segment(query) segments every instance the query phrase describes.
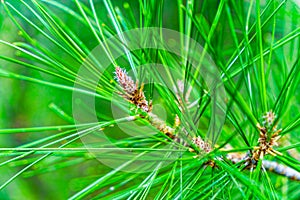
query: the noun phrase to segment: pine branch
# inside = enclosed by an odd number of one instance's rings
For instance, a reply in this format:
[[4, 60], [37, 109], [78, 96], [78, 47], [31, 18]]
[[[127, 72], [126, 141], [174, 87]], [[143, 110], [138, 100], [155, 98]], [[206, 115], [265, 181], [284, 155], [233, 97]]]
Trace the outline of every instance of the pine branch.
[[[122, 95], [125, 99], [144, 111], [144, 113], [139, 116], [148, 120], [148, 122], [175, 142], [187, 147], [189, 147], [189, 152], [198, 152], [198, 148], [203, 153], [208, 153], [212, 151], [212, 149], [208, 142], [206, 142], [199, 136], [195, 138], [191, 138], [185, 129], [180, 129], [188, 137], [184, 138], [179, 136], [181, 135], [176, 134], [176, 129], [169, 126], [156, 115], [152, 111], [152, 105], [146, 99], [143, 90], [143, 85], [138, 89], [138, 81], [134, 82], [132, 78], [127, 74], [125, 70], [118, 67], [116, 67], [116, 78], [123, 91]], [[282, 165], [274, 161], [263, 160], [266, 154], [270, 154], [274, 156], [283, 154], [273, 149], [273, 146], [278, 146], [277, 142], [280, 138], [281, 129], [277, 130], [277, 125], [273, 124], [275, 120], [276, 116], [271, 110], [263, 116], [263, 126], [256, 124], [260, 134], [260, 136], [258, 140], [259, 146], [255, 147], [253, 153], [249, 152], [244, 156], [238, 153], [234, 154], [228, 154], [226, 158], [234, 164], [239, 162], [243, 163], [243, 168], [250, 169], [257, 167], [257, 163], [259, 159], [262, 159], [262, 165], [263, 169], [279, 174], [283, 175], [294, 180], [300, 180], [300, 173], [290, 167]], [[176, 96], [180, 101], [180, 96], [179, 92], [183, 92], [183, 88], [182, 86], [175, 90]], [[215, 167], [214, 161], [210, 160], [204, 164]], [[179, 127], [180, 121], [176, 114], [175, 123]], [[188, 96], [184, 100], [188, 103]], [[198, 153], [194, 158], [200, 157]], [[189, 145], [189, 141], [192, 141], [192, 145]], [[181, 101], [178, 102], [182, 105]], [[222, 159], [218, 157], [216, 159]]]
[[[199, 150], [208, 153], [211, 151], [211, 147], [209, 143], [206, 142], [199, 136], [193, 139], [184, 128], [180, 130], [185, 134], [180, 135], [176, 133], [176, 127], [178, 127], [180, 123], [180, 118], [176, 115], [175, 120], [175, 129], [169, 126], [155, 114], [152, 111], [152, 103], [147, 101], [144, 94], [143, 89], [143, 85], [138, 89], [138, 81], [134, 82], [132, 78], [128, 75], [125, 69], [121, 69], [120, 67], [116, 67], [116, 72], [115, 70], [116, 77], [115, 77], [117, 81], [123, 90], [121, 96], [128, 101], [133, 104], [138, 108], [140, 108], [143, 112], [139, 117], [146, 119], [150, 124], [163, 133], [175, 142], [182, 145], [190, 148], [189, 152], [199, 152]], [[182, 135], [186, 136], [184, 139]]]
[[281, 136], [279, 135], [282, 129], [277, 130], [277, 125], [274, 125], [275, 120], [276, 116], [272, 111], [268, 111], [262, 118], [265, 120], [262, 122], [263, 126], [256, 124], [260, 134], [258, 140], [259, 146], [254, 147], [254, 152], [252, 153], [249, 151], [246, 155], [242, 155], [237, 153], [231, 155], [227, 155], [227, 159], [234, 163], [239, 163], [239, 162], [243, 163], [243, 167], [247, 169], [252, 169], [257, 167], [258, 160], [262, 159], [262, 168], [269, 171], [285, 176], [293, 180], [300, 181], [300, 173], [288, 166], [285, 166], [275, 161], [264, 160], [264, 156], [267, 154], [274, 156], [283, 154], [273, 149], [273, 146], [278, 146], [277, 142]]

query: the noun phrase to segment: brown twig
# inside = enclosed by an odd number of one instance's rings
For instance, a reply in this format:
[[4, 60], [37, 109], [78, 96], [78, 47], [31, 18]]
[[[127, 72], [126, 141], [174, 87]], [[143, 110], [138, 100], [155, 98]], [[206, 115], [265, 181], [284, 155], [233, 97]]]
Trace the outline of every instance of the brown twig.
[[[145, 97], [143, 90], [143, 85], [138, 89], [138, 81], [134, 82], [132, 78], [128, 76], [127, 72], [119, 67], [116, 67], [116, 72], [115, 70], [116, 77], [115, 77], [117, 81], [123, 90], [122, 96], [128, 101], [144, 111], [144, 115], [141, 115], [142, 118], [147, 119], [149, 123], [167, 136], [174, 141], [183, 145], [190, 148], [190, 152], [197, 152], [197, 150], [190, 146], [186, 140], [182, 138], [177, 134], [175, 133], [176, 129], [180, 124], [180, 120], [177, 114], [175, 117], [175, 123], [173, 128], [169, 126], [162, 120], [156, 115], [152, 111], [152, 103], [148, 103]], [[210, 152], [211, 148], [209, 144], [203, 140], [199, 136], [196, 138], [191, 138], [186, 130], [182, 129], [186, 136], [186, 138], [202, 151], [206, 152]], [[181, 86], [180, 92], [183, 92], [183, 88]], [[176, 95], [179, 96], [179, 94]]]
[[[122, 95], [126, 100], [135, 105], [146, 113], [140, 117], [147, 119], [149, 123], [175, 142], [183, 145], [189, 147], [189, 151], [197, 154], [194, 158], [199, 158], [199, 152], [192, 146], [196, 146], [201, 151], [200, 154], [204, 153], [208, 153], [212, 151], [212, 148], [209, 143], [204, 141], [200, 136], [192, 138], [184, 128], [179, 130], [185, 134], [185, 139], [176, 133], [177, 128], [180, 126], [180, 120], [177, 114], [175, 117], [173, 128], [168, 125], [156, 115], [152, 111], [152, 103], [146, 100], [143, 90], [143, 83], [139, 89], [138, 86], [138, 81], [134, 82], [132, 78], [127, 74], [125, 70], [118, 67], [116, 67], [116, 78], [123, 91]], [[273, 146], [277, 146], [278, 139], [279, 141], [281, 129], [276, 130], [276, 126], [272, 127], [276, 116], [271, 110], [263, 116], [263, 126], [256, 124], [259, 132], [258, 146], [254, 148], [252, 155], [249, 152], [245, 155], [237, 153], [227, 155], [227, 158], [233, 163], [243, 162], [246, 169], [252, 169], [256, 166], [258, 159], [264, 159], [265, 155], [269, 154], [274, 156], [283, 154], [273, 149]], [[281, 165], [276, 162], [272, 161], [263, 160], [262, 165], [264, 169], [280, 174], [295, 180], [300, 180], [300, 173], [286, 166]], [[210, 160], [204, 164], [212, 167], [216, 166], [214, 160]], [[179, 91], [175, 90], [177, 98], [181, 99], [179, 92], [183, 92], [182, 87], [179, 87]], [[188, 140], [194, 145], [189, 145]], [[187, 99], [184, 100], [188, 103]], [[179, 103], [183, 103], [180, 100]]]

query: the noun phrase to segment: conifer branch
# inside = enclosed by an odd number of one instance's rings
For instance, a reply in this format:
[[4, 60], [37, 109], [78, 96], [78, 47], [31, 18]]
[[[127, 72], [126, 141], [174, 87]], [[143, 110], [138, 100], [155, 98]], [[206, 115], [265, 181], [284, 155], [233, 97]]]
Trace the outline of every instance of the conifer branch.
[[[139, 89], [138, 81], [134, 82], [132, 78], [127, 74], [126, 70], [119, 67], [116, 67], [116, 79], [123, 91], [122, 97], [139, 108], [145, 113], [139, 116], [147, 120], [150, 124], [163, 133], [175, 142], [187, 147], [189, 147], [189, 151], [195, 153], [199, 151], [192, 146], [197, 147], [200, 151], [199, 153], [209, 153], [213, 150], [209, 143], [204, 141], [200, 136], [192, 138], [184, 128], [180, 129], [186, 136], [185, 138], [181, 137], [176, 131], [177, 129], [169, 126], [162, 120], [156, 114], [152, 113], [152, 104], [147, 101], [143, 91], [143, 84]], [[256, 124], [260, 134], [258, 141], [259, 145], [255, 147], [253, 153], [249, 152], [245, 155], [237, 153], [231, 154], [227, 154], [226, 158], [235, 164], [240, 162], [243, 163], [243, 168], [252, 169], [256, 167], [258, 159], [264, 159], [265, 154], [276, 155], [281, 155], [281, 153], [273, 149], [273, 146], [278, 146], [277, 142], [280, 138], [281, 129], [277, 130], [277, 125], [273, 125], [276, 116], [271, 110], [263, 116], [263, 126]], [[262, 165], [263, 169], [279, 174], [283, 175], [294, 180], [300, 180], [300, 173], [289, 167], [280, 164], [274, 161], [263, 160]], [[184, 92], [183, 91], [183, 86], [179, 85], [179, 91], [177, 89], [175, 91], [177, 97], [180, 101], [178, 102], [181, 103], [179, 92]], [[175, 127], [180, 126], [180, 120], [177, 114], [175, 120]], [[210, 160], [204, 164], [215, 167], [214, 161]], [[188, 103], [188, 97], [190, 92], [189, 91], [184, 100]], [[199, 158], [198, 152], [194, 158]]]
[[[138, 81], [134, 82], [132, 78], [128, 75], [125, 69], [121, 69], [120, 67], [116, 67], [116, 72], [115, 70], [116, 77], [115, 77], [122, 89], [123, 94], [122, 95], [124, 99], [135, 105], [143, 111], [144, 111], [143, 115], [141, 114], [140, 116], [145, 119], [153, 126], [161, 132], [163, 133], [175, 142], [190, 148], [190, 152], [197, 152], [199, 151], [191, 146], [195, 145], [201, 151], [207, 152], [207, 153], [211, 151], [210, 144], [206, 142], [199, 136], [193, 139], [184, 128], [180, 130], [186, 135], [185, 139], [179, 135], [180, 134], [175, 133], [176, 129], [169, 126], [155, 114], [152, 111], [152, 103], [147, 101], [144, 94], [143, 89], [143, 85], [138, 89]], [[178, 127], [180, 123], [179, 117], [176, 114], [175, 119], [175, 127]], [[183, 87], [179, 87], [182, 89], [179, 89], [183, 91]], [[194, 145], [189, 145], [191, 143]]]

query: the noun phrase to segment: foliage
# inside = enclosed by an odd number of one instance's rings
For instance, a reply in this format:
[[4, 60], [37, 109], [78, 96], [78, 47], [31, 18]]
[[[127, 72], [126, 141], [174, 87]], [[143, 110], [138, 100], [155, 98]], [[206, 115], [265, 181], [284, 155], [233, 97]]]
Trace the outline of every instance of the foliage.
[[[99, 1], [22, 1], [2, 0], [0, 10], [1, 14], [0, 51], [0, 103], [0, 141], [1, 199], [67, 199], [269, 199], [299, 199], [299, 177], [288, 176], [288, 172], [300, 173], [299, 141], [300, 121], [299, 109], [300, 51], [300, 5], [295, 1], [276, 0], [262, 1], [216, 1], [172, 0], [120, 1], [103, 0]], [[204, 67], [193, 68], [184, 55], [179, 56], [161, 49], [146, 48], [128, 51], [125, 38], [120, 37], [125, 30], [152, 27], [173, 29], [202, 45], [203, 49], [199, 53], [193, 45], [188, 46], [183, 36], [179, 41], [182, 54], [200, 55], [198, 61], [205, 66], [205, 59], [208, 54], [220, 73], [213, 74], [219, 79], [226, 92], [226, 98], [216, 96], [226, 103], [226, 108], [219, 104], [225, 120], [220, 131], [208, 129], [214, 113], [213, 94], [201, 73]], [[93, 108], [81, 99], [74, 99], [74, 92], [83, 97], [93, 97], [95, 104]], [[149, 63], [161, 63], [161, 71], [140, 66]], [[266, 126], [266, 114], [275, 113], [270, 123]], [[116, 77], [116, 69], [118, 74], [128, 72], [124, 80]], [[99, 48], [106, 55], [100, 59], [95, 49]], [[96, 116], [97, 122], [87, 120], [93, 111]], [[212, 146], [206, 152], [202, 152], [204, 143]], [[113, 56], [115, 52], [124, 53], [117, 60]], [[121, 154], [119, 150], [113, 150], [111, 145], [129, 153]], [[75, 110], [79, 112], [80, 121], [74, 116]], [[172, 82], [173, 92], [165, 86]], [[174, 68], [179, 69], [179, 74], [172, 74]], [[114, 116], [113, 109], [117, 109], [119, 116]], [[270, 151], [261, 150], [267, 145]], [[118, 40], [110, 40], [118, 34]], [[264, 140], [272, 140], [268, 144]], [[110, 63], [106, 68], [105, 62]]]

